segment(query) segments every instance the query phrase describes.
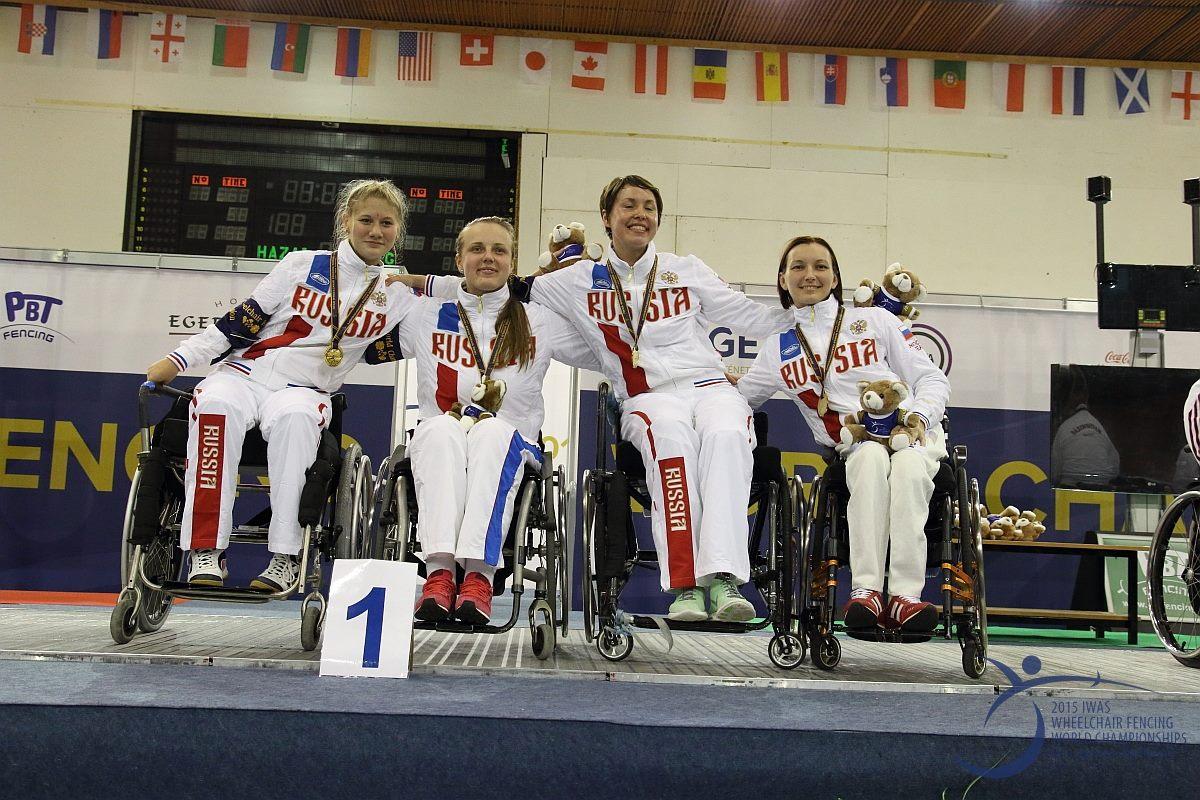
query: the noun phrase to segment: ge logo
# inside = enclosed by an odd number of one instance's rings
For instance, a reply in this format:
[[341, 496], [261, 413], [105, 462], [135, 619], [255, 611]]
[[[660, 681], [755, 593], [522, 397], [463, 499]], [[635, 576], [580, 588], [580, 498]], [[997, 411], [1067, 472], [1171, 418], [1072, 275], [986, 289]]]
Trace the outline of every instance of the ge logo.
[[930, 358], [933, 363], [948, 376], [952, 366], [952, 351], [947, 338], [937, 329], [932, 326], [921, 323], [913, 323], [911, 327], [914, 338]]

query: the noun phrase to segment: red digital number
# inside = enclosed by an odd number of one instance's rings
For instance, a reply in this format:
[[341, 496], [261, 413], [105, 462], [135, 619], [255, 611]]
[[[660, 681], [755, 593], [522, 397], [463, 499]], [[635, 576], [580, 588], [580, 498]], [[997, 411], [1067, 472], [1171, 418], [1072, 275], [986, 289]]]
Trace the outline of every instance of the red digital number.
[[191, 177], [191, 185], [196, 186], [208, 186], [210, 182], [208, 175], [193, 174]]
[[246, 188], [248, 185], [248, 179], [244, 177], [227, 176], [222, 178], [222, 187], [231, 188]]
[[428, 190], [426, 188], [416, 187], [409, 188], [409, 196], [416, 199], [427, 198], [428, 194]]
[[439, 199], [446, 200], [462, 200], [464, 195], [463, 190], [449, 189], [440, 189], [438, 195]]

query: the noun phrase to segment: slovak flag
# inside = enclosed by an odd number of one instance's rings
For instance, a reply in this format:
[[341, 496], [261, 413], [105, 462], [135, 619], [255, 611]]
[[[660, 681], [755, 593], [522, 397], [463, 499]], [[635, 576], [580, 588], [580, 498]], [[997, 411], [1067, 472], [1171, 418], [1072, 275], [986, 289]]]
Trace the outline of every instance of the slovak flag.
[[29, 54], [53, 55], [55, 43], [56, 21], [57, 11], [56, 7], [44, 5], [27, 5], [21, 5], [21, 14], [18, 47], [19, 52]]
[[826, 105], [845, 105], [846, 97], [848, 56], [817, 54], [815, 58], [815, 74], [817, 89], [816, 95], [819, 101]]
[[899, 58], [875, 58], [876, 84], [876, 95], [879, 106], [887, 108], [903, 108], [908, 107], [908, 78], [907, 59]]
[[1053, 66], [1051, 93], [1053, 115], [1084, 115], [1085, 79], [1085, 67]]

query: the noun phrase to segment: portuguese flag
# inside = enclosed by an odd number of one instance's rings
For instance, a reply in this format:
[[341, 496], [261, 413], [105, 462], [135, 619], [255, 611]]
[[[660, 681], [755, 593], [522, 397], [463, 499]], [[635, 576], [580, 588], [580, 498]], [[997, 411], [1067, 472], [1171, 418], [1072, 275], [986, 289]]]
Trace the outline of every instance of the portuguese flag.
[[944, 108], [965, 109], [966, 85], [966, 61], [934, 60], [934, 106]]
[[246, 68], [247, 60], [250, 27], [248, 21], [227, 19], [218, 19], [215, 26], [212, 65], [219, 66], [241, 68]]
[[304, 73], [309, 45], [310, 26], [306, 24], [280, 22], [276, 24], [271, 69], [278, 71], [297, 73]]

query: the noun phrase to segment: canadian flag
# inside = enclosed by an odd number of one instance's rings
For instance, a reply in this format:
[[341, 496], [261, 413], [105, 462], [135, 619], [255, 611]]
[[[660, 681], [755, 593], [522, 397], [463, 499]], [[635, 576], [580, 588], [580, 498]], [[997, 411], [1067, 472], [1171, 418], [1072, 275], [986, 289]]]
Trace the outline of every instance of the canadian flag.
[[550, 39], [541, 39], [521, 38], [520, 43], [520, 62], [522, 78], [525, 83], [543, 85], [548, 84], [550, 79]]
[[582, 42], [576, 41], [574, 51], [574, 62], [571, 85], [575, 88], [598, 91], [604, 91], [608, 46], [608, 42]]

